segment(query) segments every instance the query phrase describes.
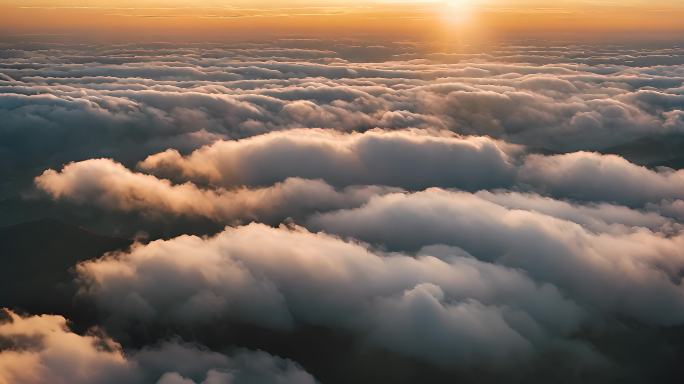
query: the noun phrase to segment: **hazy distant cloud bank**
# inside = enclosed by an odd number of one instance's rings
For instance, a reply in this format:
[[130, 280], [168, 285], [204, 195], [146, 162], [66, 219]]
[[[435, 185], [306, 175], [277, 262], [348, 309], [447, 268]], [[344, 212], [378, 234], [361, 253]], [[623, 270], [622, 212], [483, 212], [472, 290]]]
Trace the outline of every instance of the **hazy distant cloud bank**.
[[[279, 47], [257, 46], [228, 47], [191, 45], [179, 48], [161, 44], [157, 46], [72, 47], [56, 45], [14, 46], [7, 50], [0, 64], [0, 118], [3, 122], [0, 137], [3, 170], [21, 177], [24, 172], [91, 157], [111, 157], [124, 162], [138, 161], [146, 155], [170, 148], [188, 151], [221, 138], [240, 138], [291, 128], [329, 128], [347, 132], [379, 128], [388, 129], [413, 128], [449, 130], [460, 134], [485, 135], [534, 148], [556, 151], [601, 150], [643, 138], [684, 133], [682, 113], [684, 109], [682, 53], [676, 49], [628, 50], [608, 53], [598, 47], [572, 47], [563, 53], [550, 48], [518, 47], [498, 47], [490, 53], [426, 55], [404, 47], [386, 47], [386, 57], [392, 61], [361, 62], [338, 43], [336, 52], [311, 45], [307, 47]], [[670, 160], [661, 152], [659, 161]]]

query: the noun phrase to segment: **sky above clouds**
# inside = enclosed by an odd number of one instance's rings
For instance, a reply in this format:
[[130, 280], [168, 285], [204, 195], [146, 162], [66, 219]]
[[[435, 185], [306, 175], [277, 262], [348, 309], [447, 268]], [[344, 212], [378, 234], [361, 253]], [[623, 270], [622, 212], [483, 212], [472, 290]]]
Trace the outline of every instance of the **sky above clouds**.
[[102, 0], [76, 1], [22, 1], [4, 0], [0, 2], [2, 31], [8, 35], [43, 34], [67, 34], [73, 39], [122, 39], [131, 38], [188, 40], [198, 38], [217, 40], [232, 38], [263, 37], [286, 34], [330, 36], [339, 35], [340, 31], [348, 35], [373, 35], [393, 38], [411, 36], [429, 40], [454, 38], [478, 41], [507, 36], [541, 37], [549, 35], [617, 39], [624, 33], [630, 33], [630, 39], [673, 37], [682, 32], [681, 18], [684, 14], [684, 7], [679, 1], [661, 0], [647, 2], [636, 0], [617, 2], [568, 0], [552, 2], [529, 0], [500, 1], [496, 0], [405, 0], [358, 0], [341, 2], [332, 0], [284, 1], [189, 1], [175, 0], [112, 1]]

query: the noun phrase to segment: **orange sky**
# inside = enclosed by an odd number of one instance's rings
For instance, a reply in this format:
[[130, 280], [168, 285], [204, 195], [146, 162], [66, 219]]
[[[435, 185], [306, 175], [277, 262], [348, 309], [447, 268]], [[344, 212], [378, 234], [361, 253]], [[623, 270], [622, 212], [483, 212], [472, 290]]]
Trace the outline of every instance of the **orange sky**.
[[677, 0], [652, 0], [600, 1], [560, 0], [552, 1], [530, 0], [348, 0], [343, 2], [334, 0], [227, 1], [223, 0], [119, 0], [0, 0], [0, 33], [8, 35], [63, 34], [120, 38], [148, 36], [158, 38], [249, 36], [266, 36], [276, 34], [332, 35], [361, 33], [368, 34], [421, 36], [426, 37], [457, 31], [475, 35], [535, 34], [541, 36], [548, 34], [617, 34], [626, 32], [677, 36], [684, 35], [684, 2]]

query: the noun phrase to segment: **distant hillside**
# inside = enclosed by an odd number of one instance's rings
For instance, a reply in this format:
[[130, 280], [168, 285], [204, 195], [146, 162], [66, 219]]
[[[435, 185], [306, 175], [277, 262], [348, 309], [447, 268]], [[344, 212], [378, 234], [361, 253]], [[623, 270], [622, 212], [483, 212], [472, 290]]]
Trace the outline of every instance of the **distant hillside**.
[[14, 225], [0, 229], [0, 307], [18, 308], [31, 312], [67, 312], [71, 305], [74, 289], [72, 284], [73, 276], [70, 271], [78, 262], [98, 257], [109, 251], [125, 248], [131, 244], [130, 240], [108, 237], [95, 234], [75, 226], [51, 219], [40, 220]]
[[676, 169], [680, 169], [684, 168], [684, 135], [667, 135], [663, 136], [646, 137], [624, 144], [605, 149], [602, 153], [616, 154], [626, 158], [630, 161], [642, 165], [652, 167], [661, 166], [665, 166]]

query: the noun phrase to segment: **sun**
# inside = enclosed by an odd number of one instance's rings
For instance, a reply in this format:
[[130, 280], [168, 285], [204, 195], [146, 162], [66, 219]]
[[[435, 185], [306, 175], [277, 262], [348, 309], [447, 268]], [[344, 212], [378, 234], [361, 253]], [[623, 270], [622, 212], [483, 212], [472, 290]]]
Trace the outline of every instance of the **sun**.
[[445, 23], [456, 26], [464, 25], [472, 21], [475, 12], [476, 4], [476, 0], [445, 0], [440, 2], [440, 9], [439, 11], [442, 19]]

